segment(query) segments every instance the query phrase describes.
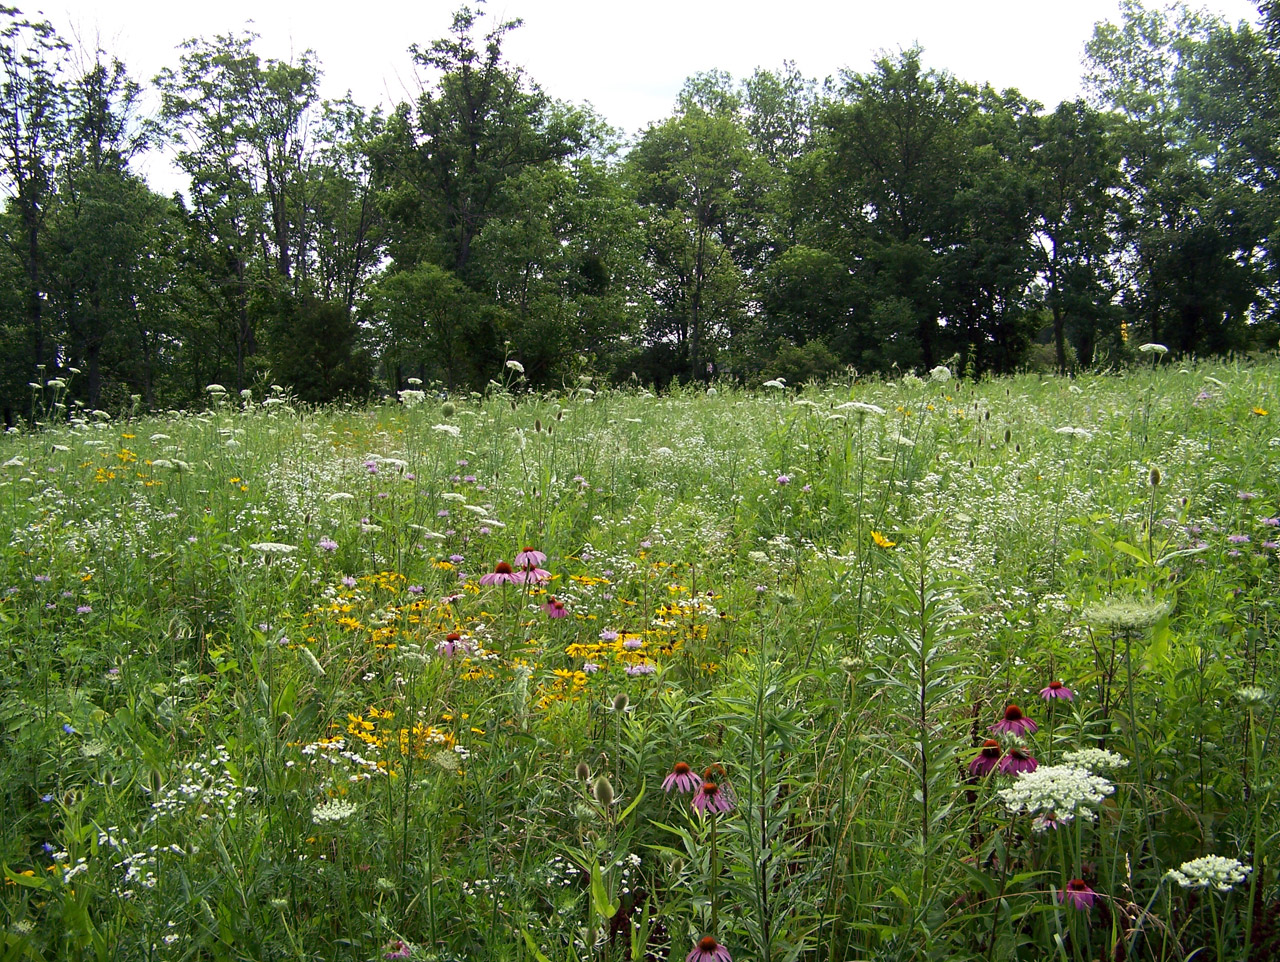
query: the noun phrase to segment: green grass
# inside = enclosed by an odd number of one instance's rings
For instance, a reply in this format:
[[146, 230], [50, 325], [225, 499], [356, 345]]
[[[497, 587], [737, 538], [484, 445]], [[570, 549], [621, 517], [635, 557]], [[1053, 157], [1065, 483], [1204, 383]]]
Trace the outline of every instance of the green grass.
[[[0, 439], [0, 837], [0, 959], [374, 959], [402, 951], [420, 959], [682, 959], [710, 935], [738, 960], [1218, 958], [1262, 958], [1277, 950], [1277, 551], [1280, 490], [1280, 366], [1249, 367], [1160, 367], [1115, 377], [838, 384], [820, 390], [670, 394], [577, 391], [315, 412], [216, 397], [206, 413], [116, 422], [101, 416]], [[1071, 750], [1102, 747], [1119, 759], [1099, 797], [1043, 832], [999, 795], [1016, 776], [970, 773], [986, 738], [1057, 766]], [[1165, 873], [1203, 854], [1237, 859], [1251, 871], [1229, 891], [1185, 887]], [[733, 809], [711, 816], [661, 785], [677, 761], [714, 781]], [[480, 578], [527, 545], [547, 554], [548, 583], [480, 586]], [[1023, 745], [990, 731], [1010, 703], [1039, 724]], [[1076, 697], [1047, 702], [1039, 691], [1059, 678]]]

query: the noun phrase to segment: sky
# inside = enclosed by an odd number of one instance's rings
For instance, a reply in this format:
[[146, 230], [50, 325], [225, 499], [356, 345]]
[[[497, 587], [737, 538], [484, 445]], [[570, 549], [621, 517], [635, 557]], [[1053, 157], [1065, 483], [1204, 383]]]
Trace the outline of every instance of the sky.
[[[1050, 107], [1079, 94], [1084, 45], [1098, 21], [1119, 21], [1119, 0], [755, 0], [647, 0], [643, 3], [602, 0], [488, 0], [486, 22], [520, 18], [525, 25], [507, 36], [503, 52], [554, 98], [592, 105], [611, 125], [632, 134], [670, 114], [681, 84], [692, 74], [717, 68], [743, 79], [757, 67], [776, 68], [791, 59], [803, 74], [820, 80], [845, 68], [865, 72], [878, 56], [920, 44], [925, 67], [945, 70], [968, 82], [1014, 88]], [[335, 97], [350, 91], [358, 103], [391, 105], [415, 96], [420, 87], [407, 47], [414, 42], [424, 46], [447, 33], [460, 0], [365, 0], [357, 3], [328, 0], [218, 0], [51, 0], [42, 13], [72, 43], [98, 47], [126, 62], [135, 78], [150, 80], [163, 67], [177, 65], [182, 40], [251, 29], [262, 37], [255, 47], [261, 56], [287, 60], [307, 49], [315, 50], [323, 70], [322, 96]], [[1257, 19], [1251, 0], [1208, 0], [1202, 6], [1232, 23]]]

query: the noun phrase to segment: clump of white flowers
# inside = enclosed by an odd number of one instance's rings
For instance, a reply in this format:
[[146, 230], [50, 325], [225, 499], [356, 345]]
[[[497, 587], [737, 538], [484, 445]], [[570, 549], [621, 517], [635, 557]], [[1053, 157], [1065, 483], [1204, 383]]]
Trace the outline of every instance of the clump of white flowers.
[[932, 381], [939, 383], [945, 383], [950, 381], [952, 376], [949, 368], [944, 365], [939, 365], [930, 370], [929, 374]]
[[835, 410], [852, 410], [862, 414], [866, 414], [881, 415], [885, 414], [885, 409], [874, 404], [860, 401], [848, 401], [836, 406]]
[[334, 798], [312, 808], [312, 821], [317, 824], [344, 822], [358, 811], [358, 807], [355, 803], [342, 799]]
[[1183, 888], [1207, 888], [1211, 886], [1221, 891], [1229, 891], [1236, 885], [1244, 881], [1251, 868], [1238, 860], [1217, 855], [1209, 855], [1185, 862], [1177, 869], [1172, 869], [1166, 874]]
[[997, 794], [1012, 813], [1053, 813], [1060, 821], [1067, 821], [1079, 814], [1092, 818], [1094, 814], [1089, 807], [1097, 804], [1114, 792], [1114, 785], [1108, 780], [1076, 765], [1042, 766], [1034, 771], [1021, 773], [1011, 787], [1000, 790]]
[[1128, 759], [1124, 758], [1116, 753], [1100, 748], [1084, 748], [1064, 753], [1063, 758], [1065, 763], [1086, 769], [1091, 772], [1114, 770], [1125, 767], [1129, 764]]

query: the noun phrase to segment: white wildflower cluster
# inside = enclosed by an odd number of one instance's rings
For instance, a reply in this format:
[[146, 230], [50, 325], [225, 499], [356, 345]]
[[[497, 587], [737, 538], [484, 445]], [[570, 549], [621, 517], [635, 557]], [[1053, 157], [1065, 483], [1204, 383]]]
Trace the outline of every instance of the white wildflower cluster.
[[344, 822], [358, 811], [358, 805], [350, 801], [335, 798], [326, 801], [312, 808], [312, 821], [317, 824], [338, 823]]
[[620, 890], [622, 894], [630, 894], [634, 881], [633, 877], [643, 863], [640, 855], [630, 854], [619, 859], [615, 863], [615, 868], [620, 869]]
[[231, 758], [222, 745], [183, 766], [178, 785], [164, 790], [156, 801], [152, 802], [153, 815], [149, 821], [153, 822], [161, 817], [178, 814], [189, 809], [196, 811], [200, 820], [208, 820], [215, 812], [231, 818], [244, 798], [256, 793], [256, 788], [239, 786], [233, 776], [223, 767]]
[[1207, 888], [1211, 886], [1221, 891], [1229, 891], [1236, 885], [1244, 881], [1252, 867], [1237, 860], [1217, 855], [1209, 855], [1185, 862], [1177, 869], [1172, 869], [1166, 874], [1183, 888]]
[[424, 390], [406, 389], [398, 392], [398, 395], [404, 407], [411, 408], [416, 406], [424, 402], [426, 396]]
[[508, 877], [497, 877], [493, 878], [479, 878], [469, 882], [464, 880], [460, 883], [463, 894], [469, 898], [475, 898], [485, 896], [492, 897], [499, 908], [503, 906], [503, 901], [508, 895], [507, 886], [512, 885], [512, 879]]
[[264, 555], [281, 555], [290, 554], [297, 550], [297, 547], [293, 545], [275, 542], [259, 542], [250, 544], [249, 548]]
[[1087, 770], [1091, 772], [1116, 770], [1125, 767], [1129, 764], [1128, 759], [1108, 750], [1097, 748], [1084, 748], [1068, 752], [1063, 755], [1064, 762]]
[[836, 406], [835, 410], [839, 411], [844, 410], [851, 410], [861, 414], [884, 415], [885, 409], [877, 405], [861, 401], [847, 401]]
[[1078, 814], [1091, 818], [1095, 816], [1088, 806], [1095, 805], [1114, 792], [1114, 785], [1108, 780], [1076, 765], [1066, 764], [1040, 767], [1034, 771], [1021, 773], [1013, 784], [997, 793], [1012, 813], [1053, 813], [1060, 821], [1067, 821]]
[[[300, 748], [301, 753], [306, 756], [311, 764], [326, 763], [330, 766], [350, 768], [345, 780], [352, 783], [369, 780], [386, 772], [376, 762], [365, 758], [358, 753], [347, 749], [345, 740], [340, 737], [308, 743]], [[285, 767], [293, 767], [294, 762], [288, 761]]]

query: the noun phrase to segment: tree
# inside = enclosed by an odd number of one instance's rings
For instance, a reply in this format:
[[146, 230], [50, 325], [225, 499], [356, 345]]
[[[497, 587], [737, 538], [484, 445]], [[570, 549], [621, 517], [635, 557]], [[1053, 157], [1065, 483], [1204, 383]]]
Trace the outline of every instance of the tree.
[[9, 205], [18, 217], [16, 227], [7, 237], [23, 269], [25, 319], [30, 345], [30, 376], [49, 369], [53, 361], [43, 315], [44, 293], [43, 287], [44, 231], [47, 210], [65, 140], [65, 97], [59, 78], [69, 48], [47, 21], [25, 20], [18, 9], [0, 6], [0, 139], [0, 175], [9, 193]]

